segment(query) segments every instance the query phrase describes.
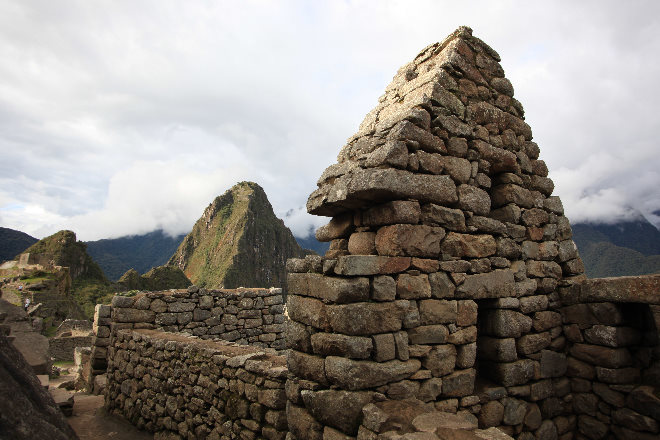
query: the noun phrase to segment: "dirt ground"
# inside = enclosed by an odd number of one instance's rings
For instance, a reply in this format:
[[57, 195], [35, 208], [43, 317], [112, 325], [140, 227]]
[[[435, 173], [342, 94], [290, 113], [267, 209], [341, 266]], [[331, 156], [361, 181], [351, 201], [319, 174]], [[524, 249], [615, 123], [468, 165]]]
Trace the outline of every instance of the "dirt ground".
[[123, 418], [109, 414], [103, 409], [103, 396], [78, 393], [74, 398], [73, 416], [66, 418], [81, 440], [153, 440], [153, 434], [144, 431], [140, 431]]

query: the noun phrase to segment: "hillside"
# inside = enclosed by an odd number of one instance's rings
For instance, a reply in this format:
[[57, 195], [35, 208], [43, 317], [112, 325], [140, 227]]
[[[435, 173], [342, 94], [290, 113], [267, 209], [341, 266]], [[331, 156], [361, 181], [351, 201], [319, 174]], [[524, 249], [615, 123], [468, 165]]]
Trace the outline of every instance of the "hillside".
[[117, 283], [121, 290], [127, 291], [130, 290], [153, 291], [172, 289], [183, 289], [189, 287], [192, 283], [178, 267], [163, 265], [151, 269], [146, 273], [141, 275], [134, 269], [130, 269], [124, 273]]
[[[71, 280], [71, 294], [83, 310], [85, 316], [89, 317], [93, 316], [94, 308], [97, 303], [108, 302], [115, 288], [110, 284], [99, 266], [87, 252], [86, 244], [77, 240], [74, 231], [62, 230], [37, 242], [24, 252], [30, 253], [30, 263], [36, 263], [45, 266], [45, 271], [49, 271], [50, 266], [57, 266], [68, 267]], [[70, 292], [66, 292], [67, 297]]]
[[157, 230], [146, 234], [126, 236], [113, 239], [105, 239], [87, 242], [87, 251], [99, 265], [107, 277], [112, 280], [117, 280], [128, 270], [132, 268], [140, 273], [144, 273], [155, 267], [162, 266], [170, 259], [185, 236], [185, 234], [172, 237], [161, 230]]
[[194, 284], [205, 287], [217, 287], [234, 288], [242, 286], [247, 287], [283, 287], [286, 279], [285, 266], [287, 258], [302, 257], [304, 253], [283, 221], [276, 217], [264, 191], [258, 184], [251, 182], [241, 182], [214, 200], [205, 210], [202, 216], [195, 224], [191, 232], [186, 236], [168, 264], [179, 267]]
[[640, 215], [636, 220], [612, 224], [578, 223], [572, 225], [574, 241], [578, 247], [587, 275], [592, 278], [660, 273], [660, 231]]
[[316, 239], [312, 231], [312, 234], [306, 238], [296, 237], [295, 238], [300, 247], [306, 250], [310, 250], [322, 256], [326, 254], [324, 253], [329, 249], [330, 243], [326, 242], [321, 242]]
[[7, 228], [0, 227], [0, 262], [12, 259], [39, 240], [23, 232]]
[[37, 242], [24, 251], [31, 254], [30, 260], [43, 265], [47, 265], [51, 264], [65, 267], [69, 267], [70, 275], [74, 281], [78, 278], [102, 281], [106, 281], [105, 275], [98, 265], [87, 252], [87, 248], [84, 242], [77, 241], [74, 231], [62, 230]]

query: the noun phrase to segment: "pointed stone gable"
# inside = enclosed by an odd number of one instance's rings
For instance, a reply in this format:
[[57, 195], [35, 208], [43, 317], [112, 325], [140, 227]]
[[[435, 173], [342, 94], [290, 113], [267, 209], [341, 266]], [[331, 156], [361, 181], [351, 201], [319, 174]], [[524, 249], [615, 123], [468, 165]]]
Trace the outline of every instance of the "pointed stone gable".
[[[357, 132], [340, 151], [337, 163], [325, 169], [307, 203], [308, 212], [333, 218], [315, 234], [319, 240], [331, 243], [325, 256], [288, 261], [288, 367], [293, 376], [288, 385], [290, 431], [308, 438], [334, 430], [360, 438], [375, 438], [379, 429], [358, 424], [365, 403], [413, 398], [449, 411], [466, 410], [478, 416], [480, 427], [519, 425], [517, 433], [556, 427], [521, 426], [518, 415], [502, 419], [501, 410], [514, 402], [522, 416], [550, 398], [547, 405], [556, 404], [563, 395], [553, 390], [553, 380], [565, 389], [567, 362], [557, 288], [584, 278], [583, 270], [560, 199], [552, 194], [554, 187], [518, 101], [493, 49], [462, 26], [441, 43], [428, 46], [410, 63], [402, 67]], [[340, 396], [321, 411], [311, 403], [317, 396]], [[491, 388], [475, 389], [479, 376], [487, 378]], [[361, 403], [352, 408], [341, 405], [348, 395]], [[488, 405], [480, 393], [496, 396]]]
[[[461, 197], [460, 185], [468, 185], [487, 190], [491, 187], [490, 176], [507, 172], [531, 176], [523, 185], [526, 189], [540, 191], [546, 195], [552, 192], [552, 184], [546, 176], [547, 170], [543, 162], [538, 162], [538, 147], [532, 141], [531, 128], [524, 122], [522, 105], [513, 98], [513, 87], [505, 77], [496, 52], [473, 35], [469, 28], [461, 27], [443, 42], [428, 46], [410, 63], [401, 68], [373, 110], [367, 115], [358, 132], [351, 138], [338, 155], [338, 163], [327, 168], [318, 181], [319, 188], [308, 198], [307, 209], [312, 214], [334, 216], [343, 212], [366, 207], [379, 201], [412, 199], [422, 202], [452, 205], [470, 205], [467, 193]], [[532, 196], [525, 191], [523, 196], [532, 201]]]

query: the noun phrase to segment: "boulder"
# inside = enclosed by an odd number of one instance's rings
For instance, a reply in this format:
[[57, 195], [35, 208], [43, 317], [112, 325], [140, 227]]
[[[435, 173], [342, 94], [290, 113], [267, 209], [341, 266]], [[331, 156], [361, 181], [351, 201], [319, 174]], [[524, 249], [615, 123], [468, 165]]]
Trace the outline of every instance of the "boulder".
[[42, 387], [40, 382], [28, 364], [19, 352], [4, 336], [0, 336], [0, 431], [4, 438], [10, 438], [16, 440], [63, 440], [78, 439], [77, 435], [69, 425], [48, 391]]

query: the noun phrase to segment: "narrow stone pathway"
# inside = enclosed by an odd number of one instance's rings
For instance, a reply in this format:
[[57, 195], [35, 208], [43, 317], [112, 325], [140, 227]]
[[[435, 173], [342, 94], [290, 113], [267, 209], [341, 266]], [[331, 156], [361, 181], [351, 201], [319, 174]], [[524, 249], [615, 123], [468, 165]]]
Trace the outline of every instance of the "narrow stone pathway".
[[67, 420], [81, 440], [153, 440], [153, 434], [145, 431], [140, 431], [123, 418], [109, 414], [103, 409], [103, 396], [92, 395], [84, 393], [77, 393], [74, 398], [73, 416], [67, 418]]

